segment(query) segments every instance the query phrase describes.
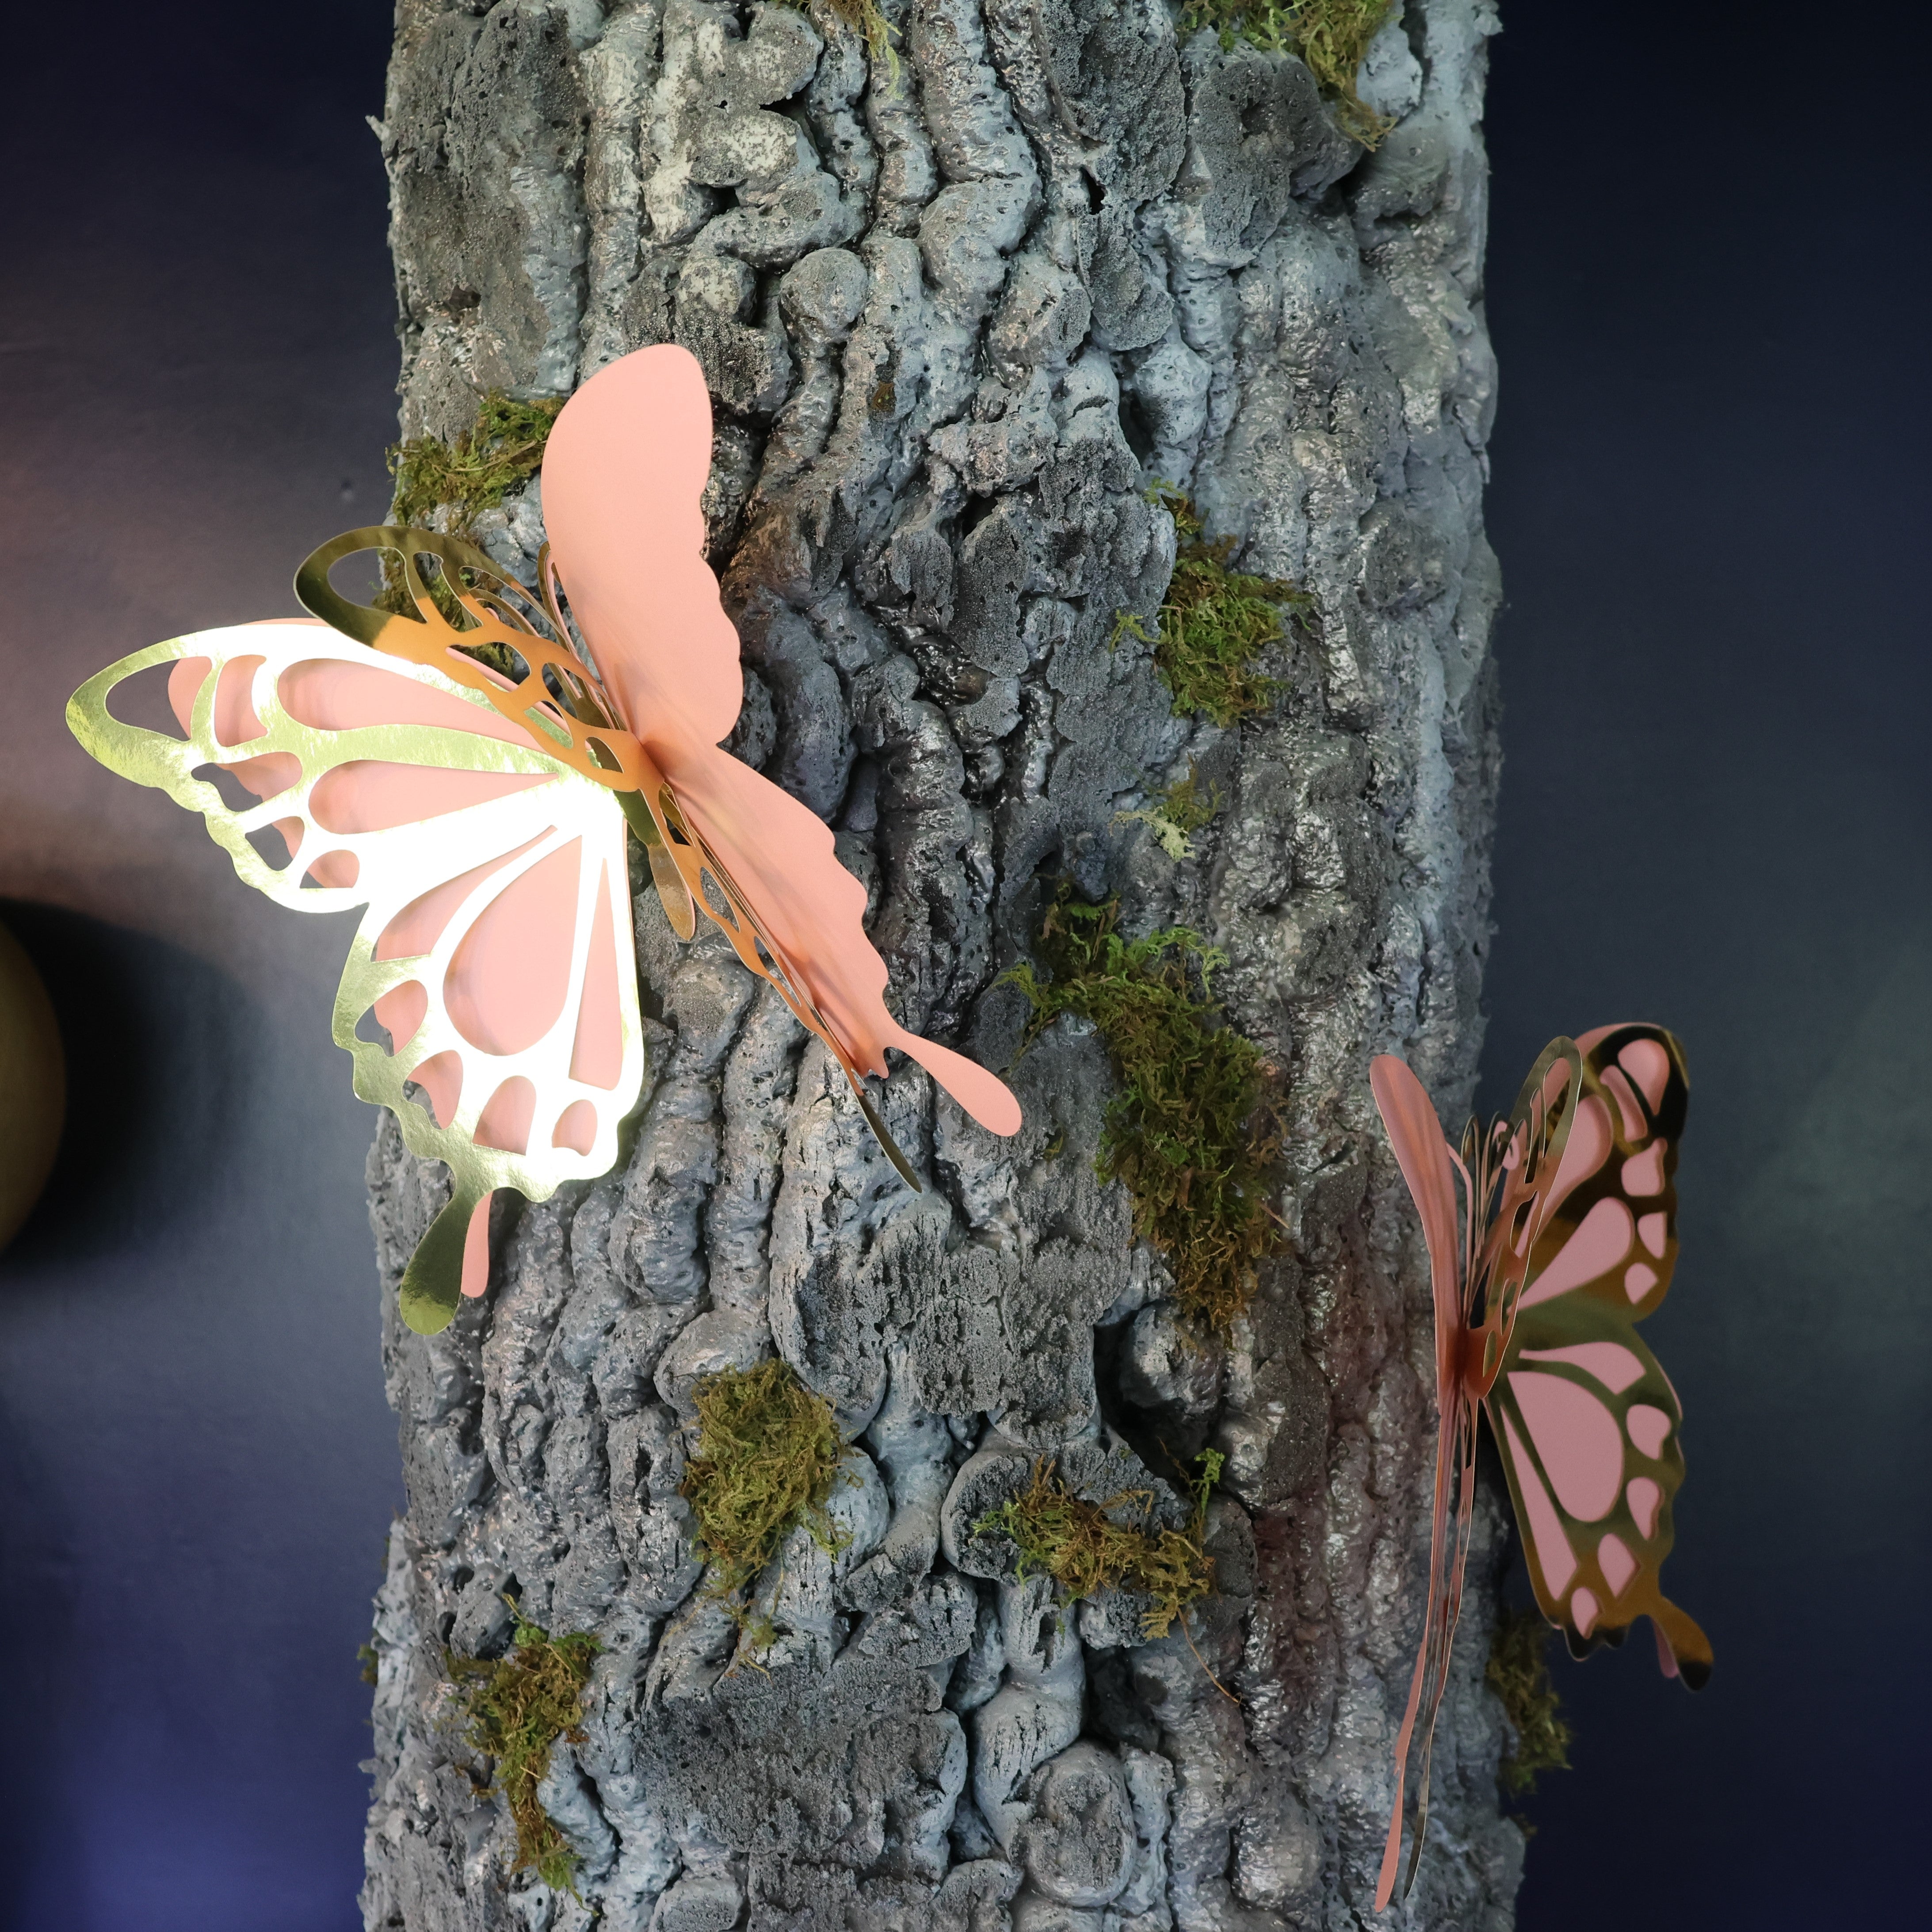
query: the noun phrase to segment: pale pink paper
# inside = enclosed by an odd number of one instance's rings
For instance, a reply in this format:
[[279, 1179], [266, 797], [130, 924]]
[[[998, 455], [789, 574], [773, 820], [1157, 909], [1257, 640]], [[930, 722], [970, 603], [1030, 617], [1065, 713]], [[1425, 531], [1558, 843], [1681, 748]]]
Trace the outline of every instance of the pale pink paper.
[[1570, 1517], [1583, 1523], [1600, 1520], [1616, 1506], [1622, 1486], [1624, 1460], [1623, 1433], [1615, 1414], [1580, 1384], [1556, 1375], [1519, 1370], [1509, 1376], [1510, 1388], [1558, 1501]]
[[712, 454], [710, 404], [700, 365], [684, 349], [662, 344], [638, 350], [604, 368], [579, 388], [560, 413], [547, 444], [541, 487], [556, 574], [622, 722], [656, 761], [692, 826], [717, 853], [856, 1064], [884, 1076], [888, 1046], [917, 1060], [982, 1126], [1003, 1135], [1018, 1130], [1021, 1109], [1004, 1082], [974, 1063], [899, 1026], [884, 1004], [887, 968], [864, 932], [865, 889], [837, 860], [832, 832], [809, 809], [718, 747], [734, 724], [743, 697], [737, 635], [719, 604], [716, 580], [702, 555], [705, 532], [700, 502]]
[[1419, 1787], [1426, 1796], [1430, 1744], [1450, 1645], [1459, 1618], [1467, 1533], [1473, 1500], [1474, 1455], [1456, 1467], [1458, 1432], [1473, 1430], [1473, 1412], [1455, 1351], [1463, 1329], [1458, 1220], [1454, 1163], [1433, 1104], [1410, 1068], [1394, 1055], [1381, 1055], [1370, 1063], [1370, 1086], [1400, 1168], [1418, 1210], [1430, 1262], [1438, 1384], [1438, 1442], [1432, 1510], [1430, 1580], [1424, 1634], [1394, 1751], [1396, 1780], [1391, 1820], [1378, 1882], [1376, 1909], [1381, 1910], [1391, 1895], [1399, 1870], [1410, 1755], [1419, 1721], [1423, 1726]]

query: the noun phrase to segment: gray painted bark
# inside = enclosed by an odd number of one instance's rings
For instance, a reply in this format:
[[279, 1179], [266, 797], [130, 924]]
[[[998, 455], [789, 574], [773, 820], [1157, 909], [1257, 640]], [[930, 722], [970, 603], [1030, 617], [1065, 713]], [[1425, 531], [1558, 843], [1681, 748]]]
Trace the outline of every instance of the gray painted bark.
[[[409, 1498], [382, 1594], [365, 1918], [370, 1928], [943, 1928], [1216, 1932], [1366, 1923], [1420, 1615], [1433, 1425], [1430, 1312], [1414, 1229], [1366, 1090], [1370, 1054], [1396, 1048], [1450, 1108], [1472, 1096], [1496, 752], [1489, 638], [1498, 586], [1480, 512], [1494, 377], [1480, 304], [1485, 164], [1478, 128], [1490, 0], [1413, 0], [1375, 46], [1364, 88], [1400, 124], [1372, 157], [1344, 137], [1298, 60], [1177, 33], [1156, 0], [889, 0], [904, 65], [890, 85], [832, 13], [693, 0], [402, 0], [386, 126], [404, 332], [405, 431], [455, 431], [488, 386], [548, 394], [641, 343], [680, 340], [704, 362], [718, 411], [711, 548], [743, 640], [748, 702], [733, 746], [836, 826], [907, 1023], [1007, 1069], [1024, 1011], [998, 974], [1024, 954], [1054, 880], [1122, 895], [1129, 928], [1187, 922], [1227, 950], [1226, 1012], [1281, 1070], [1290, 1132], [1280, 1209], [1292, 1239], [1229, 1348], [1191, 1348], [1094, 1152], [1111, 1082], [1100, 1042], [1064, 1020], [1009, 1072], [1028, 1114], [1016, 1141], [986, 1136], [905, 1065], [880, 1096], [890, 1126], [932, 1184], [917, 1198], [898, 1185], [822, 1052], [714, 938], [680, 949], [648, 892], [634, 905], [652, 1055], [649, 1101], [627, 1168], [500, 1222], [493, 1294], [428, 1340], [395, 1322], [394, 1283], [446, 1186], [383, 1127], [370, 1168]], [[730, 1620], [700, 1601], [680, 1478], [693, 1378], [776, 1350], [836, 1402], [859, 1451], [836, 1506], [851, 1542], [830, 1562], [799, 1536], [761, 1587], [779, 1637], [752, 1670]], [[1097, 1494], [1148, 1483], [1156, 1446], [1228, 1453], [1211, 1523], [1220, 1588], [1184, 1636], [1142, 1642], [1131, 1604], [1100, 1600], [1060, 1618], [970, 1526], [1045, 1452]], [[1319, 599], [1319, 627], [1282, 646], [1276, 710], [1235, 730], [1176, 721], [1144, 646], [1108, 644], [1117, 610], [1154, 616], [1172, 568], [1172, 525], [1141, 493], [1149, 474], [1183, 482], [1250, 568], [1294, 578]], [[556, 1751], [545, 1802], [581, 1854], [581, 1902], [509, 1874], [512, 1834], [448, 1726], [442, 1657], [502, 1646], [509, 1587], [538, 1622], [602, 1639], [583, 1744]], [[1436, 1820], [1417, 1892], [1391, 1925], [1507, 1926], [1522, 1848], [1496, 1802], [1502, 1714], [1481, 1683], [1499, 1516], [1486, 1504], [1438, 1752]], [[1190, 862], [1174, 862], [1126, 812], [1193, 759], [1229, 801]], [[489, 548], [527, 572], [542, 532], [538, 488], [486, 520]]]

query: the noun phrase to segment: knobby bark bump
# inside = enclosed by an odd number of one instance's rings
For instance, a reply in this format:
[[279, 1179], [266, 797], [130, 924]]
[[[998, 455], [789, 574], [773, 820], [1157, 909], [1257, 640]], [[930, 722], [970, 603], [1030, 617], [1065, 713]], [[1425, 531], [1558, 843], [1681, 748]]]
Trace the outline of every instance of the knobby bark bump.
[[[742, 643], [747, 698], [732, 747], [826, 818], [860, 879], [903, 1021], [1009, 1072], [1028, 1118], [1014, 1141], [986, 1136], [908, 1064], [878, 1100], [928, 1190], [898, 1184], [824, 1054], [714, 934], [680, 947], [644, 881], [633, 909], [652, 1059], [633, 1145], [616, 1171], [500, 1222], [493, 1291], [434, 1338], [402, 1330], [394, 1284], [447, 1186], [384, 1125], [369, 1167], [408, 1498], [377, 1606], [375, 1784], [363, 1909], [370, 1928], [1236, 1932], [1366, 1919], [1420, 1612], [1434, 1425], [1430, 1310], [1417, 1238], [1365, 1084], [1370, 1054], [1399, 1050], [1454, 1115], [1472, 1096], [1496, 754], [1490, 632], [1499, 586], [1480, 509], [1494, 388], [1480, 286], [1486, 169], [1478, 129], [1492, 0], [1405, 0], [1371, 42], [1354, 92], [1380, 134], [1292, 51], [1193, 27], [1158, 0], [881, 0], [894, 60], [868, 56], [866, 8], [650, 0], [402, 0], [384, 122], [404, 348], [402, 436], [465, 450], [487, 398], [542, 403], [633, 346], [675, 340], [700, 358], [717, 407], [710, 544]], [[1247, 1304], [1219, 1328], [1189, 1320], [1123, 1181], [1096, 1172], [1118, 1088], [1105, 1035], [1071, 1005], [1020, 1053], [1034, 1009], [1016, 979], [1062, 895], [1112, 913], [1126, 940], [1183, 930], [1223, 955], [1211, 996], [1265, 1069], [1270, 1214]], [[832, 1409], [845, 1451], [838, 1479], [736, 1602], [706, 1586], [685, 1474], [706, 1376], [777, 1358]], [[1503, 1710], [1484, 1677], [1493, 1593], [1474, 1587], [1444, 1710], [1430, 1844], [1400, 1925], [1508, 1925], [1522, 1841], [1498, 1808]], [[596, 1640], [578, 1727], [558, 1735], [536, 1796], [567, 1846], [574, 1892], [517, 1864], [517, 1824], [451, 1708], [450, 1658], [501, 1657], [515, 1630]], [[1298, 593], [1255, 665], [1258, 708], [1178, 712], [1156, 658], [1184, 497], [1215, 560]], [[1076, 1599], [998, 1528], [1048, 1471], [1062, 1529], [1130, 1496], [1136, 1534], [1198, 1539], [1214, 1584], [1156, 1632], [1145, 1591], [1100, 1582]], [[542, 534], [541, 473], [441, 508], [527, 580]], [[1486, 1506], [1474, 1580], [1501, 1538]], [[1190, 1485], [1221, 1459], [1204, 1517]]]

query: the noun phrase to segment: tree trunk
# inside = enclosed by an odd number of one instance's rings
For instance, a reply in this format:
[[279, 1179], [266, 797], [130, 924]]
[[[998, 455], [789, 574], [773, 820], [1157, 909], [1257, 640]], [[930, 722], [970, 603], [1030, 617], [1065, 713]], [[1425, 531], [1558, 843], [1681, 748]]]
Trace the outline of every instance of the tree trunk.
[[[1494, 376], [1480, 303], [1486, 167], [1478, 125], [1492, 0], [1408, 0], [1372, 47], [1360, 91], [1396, 125], [1366, 154], [1295, 56], [1185, 33], [1156, 0], [885, 0], [898, 56], [890, 76], [837, 8], [643, 0], [401, 0], [386, 125], [403, 333], [405, 434], [455, 434], [488, 389], [553, 395], [637, 345], [676, 340], [703, 362], [718, 412], [710, 551], [743, 641], [747, 704], [732, 747], [826, 817], [862, 880], [902, 1018], [1007, 1073], [1028, 1117], [1013, 1141], [981, 1132], [908, 1064], [879, 1096], [927, 1191], [897, 1182], [826, 1056], [716, 935], [680, 948], [646, 884], [634, 908], [652, 1066], [628, 1164], [500, 1222], [492, 1293], [428, 1340], [397, 1322], [394, 1282], [447, 1184], [406, 1155], [386, 1117], [370, 1166], [408, 1498], [379, 1606], [376, 1775], [364, 1910], [371, 1928], [1250, 1929], [1366, 1923], [1420, 1616], [1435, 1424], [1430, 1304], [1417, 1234], [1366, 1092], [1370, 1054], [1402, 1051], [1449, 1114], [1472, 1098], [1496, 753], [1490, 632], [1499, 586], [1480, 515]], [[1274, 1070], [1282, 1129], [1280, 1250], [1226, 1343], [1190, 1336], [1122, 1186], [1095, 1174], [1113, 1076], [1102, 1036], [1064, 1018], [1016, 1061], [1028, 1008], [1010, 982], [1061, 880], [1139, 932], [1185, 925], [1224, 950], [1222, 1010]], [[800, 1532], [763, 1588], [773, 1627], [754, 1645], [702, 1591], [681, 1480], [695, 1378], [778, 1352], [833, 1402], [858, 1451], [831, 1507], [850, 1541], [829, 1560]], [[1162, 1482], [1206, 1444], [1228, 1458], [1209, 1516], [1216, 1591], [1161, 1640], [1100, 1598], [1057, 1614], [1045, 1579], [1016, 1580], [970, 1534], [977, 1511], [1042, 1455], [1096, 1497]], [[537, 1624], [601, 1640], [581, 1742], [556, 1747], [543, 1802], [577, 1852], [578, 1899], [512, 1869], [514, 1831], [452, 1717], [446, 1654], [490, 1655], [508, 1640], [507, 1591]], [[1126, 612], [1152, 630], [1176, 552], [1150, 477], [1181, 484], [1247, 570], [1293, 580], [1316, 603], [1274, 651], [1272, 705], [1229, 728], [1181, 717]], [[1441, 1733], [1430, 1841], [1400, 1926], [1507, 1926], [1522, 1848], [1496, 1795], [1504, 1720], [1483, 1683], [1501, 1516], [1486, 1502]], [[1178, 860], [1136, 818], [1193, 762], [1223, 808]], [[538, 484], [480, 524], [498, 559], [531, 576], [542, 520]]]

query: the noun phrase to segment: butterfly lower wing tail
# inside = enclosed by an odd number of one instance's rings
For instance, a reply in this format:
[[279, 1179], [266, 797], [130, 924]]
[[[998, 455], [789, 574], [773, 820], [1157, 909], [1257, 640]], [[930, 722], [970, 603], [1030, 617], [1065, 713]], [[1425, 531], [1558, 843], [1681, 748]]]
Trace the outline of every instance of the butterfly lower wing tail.
[[1677, 1677], [1691, 1690], [1701, 1690], [1708, 1680], [1713, 1663], [1712, 1648], [1702, 1628], [1687, 1613], [1660, 1594], [1648, 1608], [1658, 1646], [1660, 1669], [1666, 1677]]
[[896, 1027], [887, 1036], [888, 1042], [922, 1066], [972, 1118], [992, 1132], [1005, 1135], [1017, 1132], [1022, 1120], [1018, 1103], [1004, 1083], [975, 1062], [950, 1048]]
[[450, 1324], [461, 1298], [478, 1298], [487, 1288], [489, 1270], [489, 1212], [494, 1190], [478, 1192], [459, 1185], [428, 1229], [406, 1268], [399, 1291], [400, 1306], [406, 1326], [415, 1332], [428, 1335], [440, 1332]]
[[865, 1120], [880, 1147], [886, 1154], [903, 1181], [916, 1194], [924, 1192], [921, 1182], [864, 1090], [859, 1078], [850, 1066], [841, 1063]]

